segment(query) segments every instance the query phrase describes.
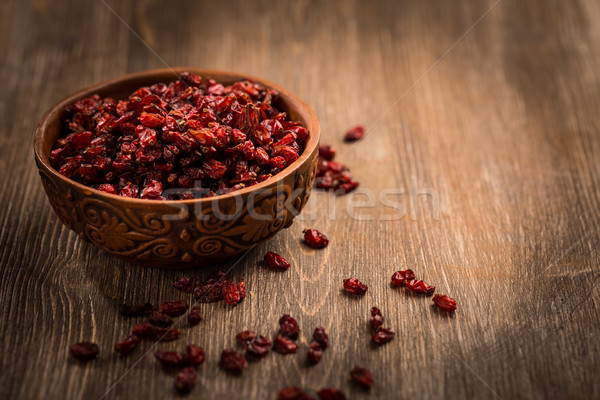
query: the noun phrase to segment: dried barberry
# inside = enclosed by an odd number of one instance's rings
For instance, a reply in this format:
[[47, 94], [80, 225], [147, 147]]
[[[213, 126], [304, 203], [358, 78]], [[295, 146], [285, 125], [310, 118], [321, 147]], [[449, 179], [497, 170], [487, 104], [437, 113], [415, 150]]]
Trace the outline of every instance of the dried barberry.
[[164, 351], [159, 349], [154, 353], [155, 357], [163, 366], [168, 367], [182, 367], [188, 364], [188, 360], [186, 355], [178, 352], [170, 351]]
[[273, 345], [274, 350], [279, 353], [284, 354], [296, 353], [298, 349], [298, 345], [294, 341], [289, 338], [285, 337], [281, 335], [277, 335], [274, 340]]
[[435, 290], [435, 286], [429, 285], [421, 280], [412, 280], [404, 282], [407, 289], [414, 293], [423, 294], [427, 296], [432, 296]]
[[383, 324], [384, 320], [384, 318], [381, 313], [379, 309], [375, 307], [372, 307], [371, 312], [371, 317], [369, 323], [373, 331], [375, 332], [381, 328]]
[[297, 400], [301, 399], [304, 392], [301, 388], [293, 386], [292, 386], [281, 389], [278, 394], [278, 400]]
[[188, 313], [188, 321], [190, 325], [195, 325], [199, 323], [202, 319], [201, 308], [197, 306], [193, 306]]
[[230, 305], [235, 305], [239, 303], [241, 299], [239, 291], [237, 286], [232, 282], [226, 281], [222, 287], [222, 292], [224, 300]]
[[358, 140], [362, 138], [365, 134], [365, 129], [362, 125], [357, 125], [346, 132], [345, 137], [344, 135], [344, 140], [349, 142]]
[[368, 286], [362, 283], [356, 278], [348, 278], [350, 279], [345, 279], [343, 283], [344, 290], [348, 293], [356, 295], [363, 295], [367, 292], [368, 288]]
[[138, 316], [144, 316], [149, 315], [155, 310], [153, 305], [149, 303], [143, 303], [145, 304], [134, 305], [130, 305], [122, 304], [120, 307], [120, 311], [121, 315], [129, 317]]
[[279, 331], [282, 336], [288, 337], [294, 340], [298, 338], [300, 330], [297, 322], [294, 318], [289, 315], [285, 314], [280, 318], [279, 323], [280, 327], [280, 331]]
[[455, 300], [451, 298], [446, 295], [440, 294], [436, 294], [432, 299], [435, 305], [441, 309], [447, 312], [452, 312], [456, 310], [457, 306], [457, 304]]
[[374, 344], [380, 345], [388, 342], [394, 338], [395, 334], [391, 329], [385, 328], [380, 328], [376, 333], [372, 335], [371, 339]]
[[139, 342], [139, 337], [133, 334], [132, 334], [122, 341], [115, 344], [115, 350], [123, 355], [125, 355], [131, 353], [137, 346]]
[[334, 146], [326, 145], [321, 145], [319, 148], [319, 157], [329, 161], [333, 160], [336, 154], [336, 149], [332, 147]]
[[240, 332], [236, 335], [236, 339], [244, 344], [251, 340], [253, 340], [257, 336], [255, 332], [253, 331], [248, 330]]
[[415, 275], [413, 271], [409, 269], [402, 271], [398, 271], [393, 274], [391, 278], [391, 284], [394, 286], [399, 287], [404, 286], [407, 281], [413, 280], [415, 279]]
[[174, 384], [174, 387], [177, 392], [181, 394], [185, 394], [190, 393], [193, 389], [196, 383], [197, 378], [197, 374], [194, 368], [188, 367], [182, 370], [176, 377]]
[[328, 245], [329, 241], [326, 236], [321, 233], [315, 229], [305, 229], [304, 232], [304, 243], [308, 246], [312, 248], [319, 249], [326, 247]]
[[172, 341], [178, 339], [179, 335], [180, 335], [180, 331], [176, 329], [172, 329], [159, 327], [152, 327], [152, 337], [157, 340], [166, 341]]
[[374, 380], [371, 372], [365, 368], [360, 367], [356, 366], [350, 371], [350, 375], [353, 380], [363, 387], [369, 389], [372, 385]]
[[311, 362], [316, 364], [320, 361], [323, 353], [323, 350], [319, 343], [315, 342], [312, 342], [309, 346], [309, 348], [307, 352], [307, 359]]
[[146, 322], [145, 322], [135, 326], [132, 330], [132, 334], [140, 338], [144, 338], [153, 336], [153, 327], [150, 323]]
[[243, 301], [246, 297], [246, 286], [244, 281], [242, 280], [241, 279], [238, 283], [237, 288], [239, 295], [239, 302]]
[[186, 347], [186, 352], [187, 358], [190, 364], [195, 366], [197, 365], [201, 365], [205, 360], [205, 355], [204, 351], [201, 347], [191, 344]]
[[277, 270], [286, 270], [290, 268], [290, 263], [284, 258], [278, 254], [273, 252], [267, 252], [264, 257], [265, 263], [270, 267]]
[[176, 317], [181, 315], [185, 313], [188, 309], [188, 305], [185, 301], [181, 300], [176, 300], [174, 301], [169, 301], [165, 302], [160, 306], [159, 311], [171, 317]]
[[195, 288], [201, 285], [200, 280], [196, 278], [188, 276], [181, 276], [171, 283], [175, 289], [180, 290], [187, 293], [193, 293]]
[[154, 312], [150, 315], [149, 320], [149, 321], [153, 326], [167, 327], [173, 324], [174, 321], [171, 317], [164, 313], [158, 312]]
[[81, 342], [72, 345], [69, 350], [71, 355], [76, 359], [80, 361], [88, 361], [96, 358], [99, 353], [99, 348], [97, 344], [89, 342]]
[[329, 387], [331, 388], [324, 388], [318, 391], [317, 394], [318, 395], [320, 400], [346, 400], [346, 399], [345, 395], [338, 389]]
[[233, 372], [239, 372], [247, 367], [247, 360], [241, 355], [235, 351], [230, 349], [224, 349], [221, 355], [221, 365], [226, 369]]
[[328, 336], [326, 332], [324, 327], [320, 326], [316, 327], [313, 333], [313, 341], [318, 342], [321, 347], [323, 350], [327, 349], [328, 345]]
[[272, 346], [271, 342], [268, 338], [264, 336], [259, 335], [254, 338], [248, 341], [246, 348], [246, 353], [254, 357], [264, 357], [270, 350]]

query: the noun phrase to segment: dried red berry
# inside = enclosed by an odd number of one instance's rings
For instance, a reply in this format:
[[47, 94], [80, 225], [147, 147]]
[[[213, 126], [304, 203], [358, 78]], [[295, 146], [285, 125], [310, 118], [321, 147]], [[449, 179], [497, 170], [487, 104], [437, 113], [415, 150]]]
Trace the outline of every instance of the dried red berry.
[[87, 342], [81, 342], [72, 345], [69, 350], [71, 355], [76, 359], [80, 361], [88, 361], [96, 358], [99, 352], [99, 347], [95, 343]]
[[451, 298], [446, 295], [440, 294], [436, 294], [432, 299], [435, 305], [441, 309], [448, 312], [452, 312], [456, 310], [457, 306], [457, 304], [455, 300]]
[[150, 315], [154, 310], [154, 306], [148, 302], [143, 304], [135, 305], [128, 305], [124, 304], [120, 306], [120, 311], [121, 315], [129, 317], [136, 316], [143, 316]]
[[272, 345], [269, 339], [264, 336], [259, 335], [252, 339], [247, 342], [246, 352], [250, 355], [256, 357], [264, 357], [271, 349]]
[[180, 331], [176, 329], [172, 329], [159, 327], [152, 327], [152, 337], [157, 340], [166, 341], [172, 341], [178, 339], [179, 335], [180, 335]]
[[368, 370], [359, 366], [355, 366], [350, 372], [350, 375], [353, 380], [365, 388], [370, 388], [374, 381], [372, 373]]
[[249, 341], [253, 340], [257, 336], [255, 332], [253, 331], [247, 330], [237, 334], [236, 337], [237, 340], [243, 343], [247, 343]]
[[398, 271], [393, 274], [391, 278], [391, 284], [394, 286], [399, 287], [404, 286], [407, 281], [413, 280], [415, 279], [415, 275], [413, 271], [409, 269], [402, 271]]
[[406, 288], [413, 292], [413, 293], [424, 294], [427, 296], [431, 296], [434, 292], [435, 290], [435, 286], [429, 285], [423, 281], [421, 280], [410, 280], [405, 283]]
[[356, 278], [348, 278], [350, 279], [345, 279], [343, 284], [344, 290], [348, 293], [356, 295], [363, 295], [367, 292], [368, 288], [368, 286], [362, 283]]
[[294, 341], [289, 338], [279, 335], [277, 335], [274, 340], [273, 347], [275, 351], [279, 353], [284, 354], [296, 353], [298, 349], [298, 345]]
[[182, 394], [186, 394], [191, 392], [195, 386], [197, 378], [197, 374], [194, 368], [188, 367], [182, 370], [176, 377], [174, 384], [174, 387], [177, 392]]
[[201, 365], [205, 360], [205, 355], [204, 351], [201, 347], [191, 344], [186, 347], [186, 352], [187, 358], [190, 364], [195, 366], [197, 365]]
[[391, 340], [392, 340], [395, 334], [391, 329], [385, 328], [380, 328], [376, 333], [372, 335], [371, 339], [374, 344], [380, 345], [386, 343]]
[[230, 371], [237, 372], [241, 371], [247, 367], [247, 360], [241, 355], [235, 351], [230, 349], [224, 349], [221, 355], [221, 363], [224, 368]]
[[384, 320], [384, 318], [381, 313], [379, 309], [375, 307], [374, 306], [371, 310], [371, 314], [370, 325], [373, 331], [375, 331], [375, 332], [381, 328], [383, 324]]
[[307, 352], [307, 358], [310, 362], [315, 363], [315, 364], [319, 362], [321, 358], [323, 353], [323, 349], [322, 348], [318, 342], [312, 342], [309, 347], [309, 348]]
[[139, 342], [139, 337], [135, 335], [132, 334], [122, 341], [115, 344], [115, 350], [123, 355], [129, 354], [131, 352], [136, 348]]
[[223, 297], [227, 303], [227, 304], [231, 305], [235, 305], [239, 303], [241, 299], [239, 291], [237, 287], [233, 282], [227, 281], [222, 287], [222, 291]]
[[163, 366], [168, 367], [181, 367], [187, 365], [188, 361], [186, 355], [177, 352], [169, 351], [164, 351], [159, 349], [154, 353], [155, 357]]
[[338, 389], [334, 388], [325, 388], [318, 391], [317, 394], [318, 395], [320, 400], [346, 400], [346, 398], [344, 394]]
[[149, 319], [150, 323], [155, 326], [166, 327], [172, 325], [174, 321], [171, 317], [166, 314], [159, 312], [154, 312], [150, 315]]
[[280, 327], [280, 331], [279, 331], [282, 336], [288, 337], [294, 340], [298, 338], [300, 330], [297, 321], [292, 317], [286, 314], [280, 318], [279, 323]]
[[293, 386], [292, 386], [281, 389], [278, 395], [278, 400], [297, 400], [301, 399], [304, 392], [301, 388]]
[[315, 229], [308, 229], [304, 231], [304, 243], [308, 246], [312, 248], [319, 249], [326, 247], [328, 245], [329, 241], [326, 236], [321, 233]]
[[334, 147], [329, 145], [321, 145], [319, 148], [319, 157], [329, 161], [333, 160], [336, 154], [336, 151]]
[[344, 140], [349, 142], [351, 141], [355, 141], [360, 139], [366, 134], [364, 126], [358, 125], [346, 132], [344, 139]]
[[313, 333], [313, 340], [319, 344], [324, 351], [328, 346], [328, 336], [325, 331], [324, 327], [319, 326], [317, 327], [316, 327]]
[[241, 279], [238, 283], [237, 288], [239, 294], [240, 300], [239, 300], [240, 302], [244, 300], [246, 297], [246, 286], [244, 281], [242, 280]]
[[273, 252], [267, 252], [264, 257], [265, 263], [270, 267], [274, 269], [281, 270], [286, 270], [290, 267], [290, 263], [288, 261], [278, 254]]
[[140, 338], [144, 338], [153, 336], [153, 327], [150, 323], [146, 322], [145, 322], [135, 326], [132, 330], [132, 335], [134, 335]]
[[200, 280], [196, 278], [187, 276], [183, 276], [178, 278], [172, 282], [173, 287], [178, 290], [188, 293], [193, 293], [195, 288], [201, 285]]
[[188, 313], [188, 321], [190, 325], [195, 325], [199, 323], [202, 319], [201, 311], [200, 307], [194, 305]]
[[165, 302], [160, 306], [159, 311], [171, 317], [176, 317], [181, 315], [185, 313], [188, 309], [188, 305], [185, 301], [181, 300], [176, 300], [174, 301], [169, 301]]

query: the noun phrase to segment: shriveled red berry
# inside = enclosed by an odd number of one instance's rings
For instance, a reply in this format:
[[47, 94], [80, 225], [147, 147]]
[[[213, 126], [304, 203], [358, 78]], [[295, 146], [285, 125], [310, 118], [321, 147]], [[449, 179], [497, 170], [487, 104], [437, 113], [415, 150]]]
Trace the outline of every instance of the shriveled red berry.
[[149, 315], [155, 310], [153, 305], [150, 303], [143, 303], [145, 304], [132, 305], [128, 305], [124, 304], [120, 306], [120, 311], [121, 315], [129, 317], [138, 316], [144, 316]]
[[247, 342], [246, 353], [254, 357], [264, 357], [270, 350], [272, 346], [271, 342], [267, 337], [259, 335], [252, 339]]
[[187, 357], [183, 354], [178, 352], [170, 351], [166, 351], [159, 349], [154, 353], [155, 357], [163, 366], [168, 367], [181, 367], [187, 365], [188, 361]]
[[237, 287], [233, 282], [227, 281], [222, 287], [222, 291], [223, 297], [227, 303], [227, 304], [231, 305], [235, 305], [239, 303], [241, 299], [239, 291]]
[[364, 126], [358, 125], [346, 132], [345, 137], [344, 135], [344, 140], [349, 142], [351, 141], [355, 141], [360, 139], [366, 134]]
[[273, 252], [267, 252], [264, 257], [265, 263], [270, 267], [274, 269], [281, 270], [286, 270], [290, 267], [290, 263], [284, 258], [278, 254]]
[[388, 342], [393, 339], [395, 335], [394, 331], [388, 328], [381, 328], [374, 334], [373, 334], [371, 338], [372, 342], [378, 345], [381, 345]]
[[407, 289], [414, 293], [423, 294], [429, 296], [433, 295], [435, 290], [435, 286], [429, 285], [421, 280], [411, 280], [404, 283]]
[[176, 317], [181, 315], [185, 313], [188, 309], [188, 305], [185, 301], [181, 300], [176, 300], [174, 301], [169, 301], [165, 302], [160, 306], [159, 311], [171, 317]]
[[326, 332], [324, 327], [319, 326], [317, 327], [316, 327], [313, 333], [313, 340], [319, 344], [324, 351], [328, 346], [328, 336]]
[[368, 286], [362, 283], [356, 278], [348, 278], [350, 279], [345, 279], [343, 284], [344, 290], [348, 293], [356, 295], [363, 295], [367, 292], [368, 288]]
[[317, 394], [320, 400], [346, 400], [346, 399], [345, 395], [338, 389], [329, 387], [331, 388], [324, 388], [318, 391]]
[[180, 372], [178, 374], [175, 379], [174, 387], [177, 392], [181, 394], [186, 394], [191, 392], [195, 386], [197, 378], [197, 373], [193, 367], [186, 367]]
[[239, 302], [243, 301], [246, 297], [246, 286], [244, 280], [240, 280], [238, 283], [237, 288], [239, 295]]
[[180, 331], [176, 329], [172, 329], [160, 327], [152, 327], [152, 337], [157, 340], [166, 341], [172, 341], [178, 339], [179, 335], [180, 335]]
[[294, 318], [289, 315], [285, 314], [280, 318], [279, 323], [280, 327], [280, 331], [279, 331], [282, 336], [288, 337], [294, 340], [298, 338], [300, 330], [297, 322]]
[[308, 229], [304, 231], [304, 243], [308, 246], [312, 248], [319, 249], [326, 247], [328, 245], [329, 241], [326, 236], [321, 233], [315, 229]]
[[379, 309], [375, 307], [374, 306], [371, 310], [371, 312], [370, 325], [373, 331], [376, 331], [383, 326], [384, 318], [381, 313]]
[[456, 310], [457, 306], [457, 304], [455, 300], [443, 294], [436, 294], [432, 299], [435, 305], [441, 309], [448, 312], [452, 312]]
[[323, 353], [323, 349], [322, 348], [318, 342], [312, 342], [309, 346], [309, 348], [307, 352], [307, 359], [311, 362], [316, 364], [320, 361]]
[[237, 372], [241, 371], [247, 367], [247, 360], [241, 355], [235, 351], [230, 349], [224, 349], [221, 355], [221, 365], [226, 369], [230, 371]]
[[360, 385], [365, 388], [370, 388], [374, 381], [372, 373], [368, 369], [356, 366], [350, 371], [351, 378]]
[[115, 344], [115, 350], [123, 355], [125, 355], [131, 353], [137, 346], [139, 342], [139, 337], [135, 335], [132, 334], [122, 341]]
[[150, 315], [149, 319], [150, 323], [155, 326], [166, 327], [172, 325], [174, 321], [171, 317], [166, 314], [159, 312], [154, 312]]
[[204, 351], [201, 347], [191, 344], [186, 347], [186, 352], [187, 358], [190, 364], [196, 366], [194, 365], [199, 365], [203, 363], [205, 360], [205, 355]]
[[254, 331], [248, 330], [240, 332], [235, 336], [237, 340], [243, 343], [247, 343], [249, 341], [253, 340], [257, 335]]
[[188, 276], [177, 277], [177, 279], [171, 283], [175, 289], [180, 290], [187, 293], [193, 293], [194, 289], [201, 284], [200, 280], [196, 278]]
[[304, 393], [304, 392], [301, 388], [293, 386], [292, 386], [281, 389], [278, 395], [278, 400], [299, 400]]
[[281, 335], [277, 335], [274, 340], [273, 347], [275, 351], [279, 353], [284, 354], [296, 353], [298, 349], [298, 345], [294, 341], [289, 338], [285, 337]]
[[415, 275], [413, 271], [409, 269], [402, 271], [398, 271], [393, 274], [391, 278], [391, 284], [394, 286], [399, 287], [404, 286], [407, 281], [413, 280], [415, 279]]
[[326, 160], [330, 161], [333, 160], [336, 154], [336, 151], [334, 147], [329, 145], [321, 145], [319, 148], [319, 157], [321, 157]]
[[153, 335], [153, 327], [150, 323], [146, 322], [145, 322], [135, 326], [132, 330], [132, 334], [140, 338], [152, 337]]
[[202, 319], [201, 308], [197, 306], [193, 306], [188, 313], [188, 321], [190, 325], [195, 325], [199, 323]]
[[90, 342], [81, 342], [72, 345], [69, 350], [71, 355], [76, 359], [80, 361], [88, 361], [96, 358], [99, 353], [99, 348], [97, 344]]

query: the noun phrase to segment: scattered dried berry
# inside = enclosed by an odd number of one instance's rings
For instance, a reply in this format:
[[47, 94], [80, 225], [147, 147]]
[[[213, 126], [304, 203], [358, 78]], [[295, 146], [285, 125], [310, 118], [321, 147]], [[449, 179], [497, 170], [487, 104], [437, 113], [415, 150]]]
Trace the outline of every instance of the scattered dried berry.
[[185, 394], [190, 393], [193, 389], [196, 383], [197, 378], [197, 374], [194, 368], [190, 367], [187, 367], [177, 374], [174, 384], [174, 387], [177, 392], [181, 394]]
[[375, 307], [374, 306], [371, 310], [371, 314], [370, 325], [373, 331], [375, 332], [381, 328], [383, 324], [384, 320], [384, 318], [381, 313], [379, 309]]
[[346, 398], [344, 394], [339, 390], [335, 388], [325, 388], [318, 391], [317, 394], [320, 400], [346, 400]]
[[184, 276], [178, 278], [172, 282], [173, 287], [178, 290], [188, 293], [193, 293], [195, 288], [201, 285], [201, 281], [196, 278], [188, 276]]
[[371, 338], [372, 342], [378, 345], [381, 345], [388, 342], [393, 339], [393, 338], [395, 334], [391, 329], [385, 328], [381, 328], [374, 334], [373, 334]]
[[196, 325], [202, 320], [202, 316], [200, 307], [198, 306], [193, 306], [188, 313], [188, 321], [190, 325]]
[[308, 351], [307, 352], [307, 359], [311, 362], [316, 364], [320, 361], [323, 353], [323, 349], [322, 348], [318, 342], [312, 342], [309, 347]]
[[247, 330], [242, 332], [241, 332], [236, 335], [236, 339], [244, 344], [252, 340], [257, 336], [255, 332], [253, 331]]
[[292, 386], [281, 389], [278, 395], [278, 400], [297, 400], [301, 399], [304, 392], [301, 388], [293, 386]]
[[135, 305], [128, 305], [124, 304], [120, 306], [120, 313], [124, 316], [130, 317], [137, 316], [143, 316], [150, 315], [154, 310], [154, 306], [148, 302], [143, 304]]
[[181, 300], [176, 300], [174, 301], [169, 301], [165, 302], [160, 306], [159, 311], [171, 317], [176, 317], [181, 315], [185, 313], [188, 309], [188, 305], [185, 301]]
[[413, 271], [409, 269], [402, 271], [398, 271], [393, 274], [391, 278], [391, 284], [394, 286], [399, 287], [404, 286], [407, 281], [410, 281], [415, 279], [415, 275]]
[[452, 312], [456, 310], [457, 306], [457, 304], [455, 300], [451, 298], [446, 295], [440, 294], [436, 294], [432, 299], [435, 305], [441, 309], [448, 312]]
[[343, 284], [344, 290], [348, 293], [356, 295], [363, 295], [367, 292], [368, 288], [368, 286], [362, 283], [356, 278], [348, 278], [350, 279], [345, 279]]
[[346, 132], [344, 139], [346, 142], [356, 141], [360, 139], [366, 134], [364, 126], [358, 125]]
[[326, 247], [328, 245], [329, 241], [326, 236], [321, 233], [315, 229], [308, 229], [304, 231], [304, 243], [308, 246], [312, 248], [319, 249]]
[[277, 335], [274, 340], [273, 347], [275, 351], [279, 353], [284, 354], [296, 353], [298, 349], [298, 345], [294, 341], [289, 338], [285, 337], [281, 335]]
[[374, 381], [372, 373], [368, 370], [359, 366], [355, 366], [350, 372], [350, 375], [353, 380], [365, 388], [370, 388]]
[[155, 357], [163, 366], [168, 367], [182, 367], [187, 365], [188, 361], [187, 356], [183, 354], [178, 352], [168, 351], [164, 351], [159, 349], [154, 353]]
[[187, 358], [190, 364], [194, 366], [199, 365], [201, 365], [205, 360], [205, 355], [204, 351], [201, 347], [191, 344], [186, 347], [186, 352]]
[[320, 146], [319, 147], [319, 157], [320, 157], [328, 161], [329, 161], [333, 160], [336, 154], [336, 151], [334, 147], [329, 145], [322, 145]]
[[159, 312], [154, 312], [150, 315], [149, 320], [149, 321], [153, 326], [167, 327], [173, 324], [173, 320], [169, 315]]
[[96, 358], [99, 352], [99, 348], [97, 344], [89, 342], [81, 342], [72, 345], [69, 350], [71, 355], [76, 359], [80, 361], [88, 361]]
[[404, 283], [407, 289], [414, 293], [423, 294], [427, 296], [431, 296], [435, 290], [435, 286], [429, 285], [421, 280], [411, 280]]
[[274, 269], [281, 270], [286, 270], [290, 268], [290, 264], [288, 261], [278, 254], [273, 252], [267, 252], [264, 257], [265, 263], [270, 267]]
[[137, 346], [139, 342], [139, 337], [135, 335], [132, 334], [122, 341], [115, 344], [115, 350], [123, 355], [125, 355], [131, 353]]
[[315, 328], [313, 335], [313, 341], [318, 342], [321, 347], [323, 350], [327, 349], [328, 345], [328, 336], [325, 331], [324, 327], [319, 326]]
[[246, 286], [244, 281], [242, 280], [241, 279], [238, 283], [237, 288], [239, 295], [239, 302], [243, 301], [246, 297]]
[[180, 331], [176, 329], [172, 329], [159, 327], [152, 327], [152, 336], [155, 340], [168, 341], [172, 341], [178, 339], [179, 335], [180, 335]]
[[154, 328], [150, 323], [146, 322], [145, 322], [135, 326], [132, 330], [131, 334], [141, 338], [153, 337], [153, 329]]
[[297, 322], [294, 318], [286, 314], [281, 317], [279, 321], [280, 329], [279, 333], [283, 336], [288, 337], [294, 340], [297, 340], [300, 330]]
[[232, 305], [236, 305], [241, 301], [241, 297], [237, 286], [233, 282], [227, 281], [222, 287], [222, 291], [223, 297], [227, 303], [227, 304]]
[[230, 371], [237, 372], [241, 371], [247, 367], [247, 360], [241, 355], [235, 351], [230, 349], [224, 349], [221, 355], [221, 363], [224, 368]]
[[254, 357], [264, 357], [271, 349], [272, 345], [269, 339], [264, 336], [259, 335], [252, 339], [247, 342], [246, 353]]

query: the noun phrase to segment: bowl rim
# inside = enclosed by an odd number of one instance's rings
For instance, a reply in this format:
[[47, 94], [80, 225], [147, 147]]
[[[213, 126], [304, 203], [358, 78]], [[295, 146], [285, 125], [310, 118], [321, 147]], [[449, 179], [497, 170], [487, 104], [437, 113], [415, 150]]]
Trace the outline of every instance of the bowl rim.
[[[319, 145], [320, 133], [320, 127], [319, 122], [312, 108], [296, 95], [280, 86], [264, 79], [247, 74], [229, 71], [188, 67], [176, 67], [138, 71], [133, 73], [121, 75], [90, 85], [64, 98], [57, 103], [44, 113], [36, 128], [34, 135], [34, 153], [39, 169], [43, 169], [57, 178], [82, 191], [88, 191], [109, 201], [119, 201], [146, 206], [154, 204], [158, 206], [163, 205], [206, 203], [228, 199], [237, 196], [243, 196], [252, 192], [264, 189], [284, 179], [293, 173], [310, 158]], [[310, 118], [312, 126], [304, 150], [298, 159], [274, 176], [260, 183], [222, 195], [198, 199], [176, 200], [158, 200], [124, 197], [104, 192], [85, 185], [60, 174], [50, 165], [49, 157], [43, 157], [44, 134], [48, 128], [48, 124], [61, 114], [65, 107], [80, 99], [129, 80], [141, 79], [170, 74], [175, 78], [185, 71], [212, 78], [218, 81], [218, 77], [224, 75], [233, 77], [238, 80], [247, 79], [258, 82], [283, 94], [304, 109]]]

